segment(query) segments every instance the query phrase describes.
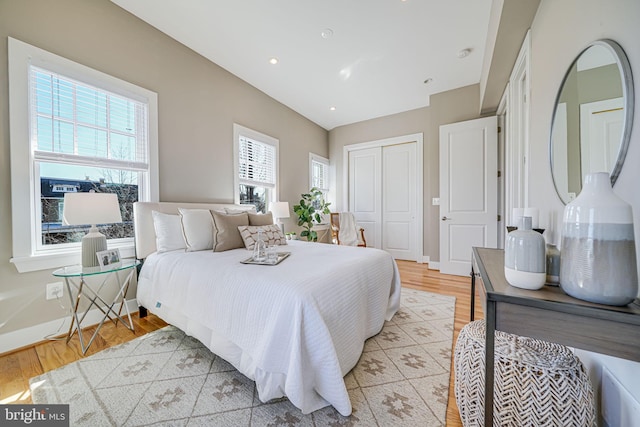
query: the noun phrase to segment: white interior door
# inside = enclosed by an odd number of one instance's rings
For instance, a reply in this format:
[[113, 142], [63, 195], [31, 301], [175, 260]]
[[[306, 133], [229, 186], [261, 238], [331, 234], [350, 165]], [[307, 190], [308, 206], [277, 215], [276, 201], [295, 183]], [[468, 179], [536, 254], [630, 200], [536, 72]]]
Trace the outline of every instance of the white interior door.
[[606, 100], [581, 104], [580, 109], [580, 135], [582, 179], [583, 184], [586, 174], [605, 171], [612, 171], [617, 160], [622, 132], [622, 127], [624, 119], [623, 98], [615, 98]]
[[471, 247], [497, 247], [497, 117], [486, 118], [440, 126], [440, 269], [441, 273], [467, 276], [471, 272]]
[[353, 213], [358, 225], [364, 229], [368, 247], [381, 248], [381, 156], [381, 151], [379, 147], [362, 149], [349, 152], [349, 203], [348, 210]]
[[416, 143], [404, 143], [382, 147], [382, 185], [383, 189], [382, 208], [382, 248], [392, 254], [393, 258], [416, 261], [416, 164]]

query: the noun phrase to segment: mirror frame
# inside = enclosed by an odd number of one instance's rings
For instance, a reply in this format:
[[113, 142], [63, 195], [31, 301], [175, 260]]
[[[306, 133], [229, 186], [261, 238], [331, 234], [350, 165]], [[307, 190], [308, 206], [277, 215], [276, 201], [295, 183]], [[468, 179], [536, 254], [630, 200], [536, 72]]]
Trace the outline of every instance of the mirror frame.
[[600, 39], [591, 43], [581, 51], [571, 63], [566, 72], [559, 87], [555, 100], [552, 116], [549, 141], [549, 158], [551, 175], [556, 193], [561, 202], [566, 205], [568, 201], [563, 200], [557, 187], [556, 180], [554, 173], [553, 144], [553, 134], [556, 116], [559, 103], [563, 89], [572, 69], [580, 57], [589, 49], [594, 46], [602, 46], [608, 49], [615, 58], [621, 78], [623, 97], [623, 102], [625, 110], [622, 134], [616, 162], [613, 169], [610, 173], [611, 185], [615, 184], [623, 166], [630, 142], [630, 138], [633, 125], [634, 106], [635, 100], [633, 78], [630, 64], [627, 55], [618, 43], [610, 39]]

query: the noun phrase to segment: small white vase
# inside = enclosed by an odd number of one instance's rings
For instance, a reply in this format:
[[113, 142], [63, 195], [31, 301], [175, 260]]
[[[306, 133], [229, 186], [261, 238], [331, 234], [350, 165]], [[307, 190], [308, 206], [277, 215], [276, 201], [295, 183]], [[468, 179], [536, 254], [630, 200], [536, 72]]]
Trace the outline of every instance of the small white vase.
[[505, 277], [509, 284], [513, 286], [525, 289], [534, 290], [540, 289], [544, 286], [546, 278], [546, 268], [545, 241], [543, 236], [532, 229], [532, 218], [526, 216], [521, 218], [521, 224], [517, 230], [508, 233], [505, 246]]
[[565, 292], [573, 297], [596, 303], [615, 305], [625, 305], [633, 301], [638, 293], [638, 282], [632, 210], [631, 206], [615, 195], [611, 187], [609, 173], [587, 174], [582, 191], [577, 198], [566, 206], [564, 211], [560, 268], [560, 286]]

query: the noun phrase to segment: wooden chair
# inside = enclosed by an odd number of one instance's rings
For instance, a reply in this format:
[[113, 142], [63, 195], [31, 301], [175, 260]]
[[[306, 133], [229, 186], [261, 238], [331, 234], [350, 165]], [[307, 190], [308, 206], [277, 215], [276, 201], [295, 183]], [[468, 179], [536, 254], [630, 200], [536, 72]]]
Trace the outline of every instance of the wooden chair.
[[[338, 245], [342, 244], [339, 239], [340, 229], [340, 213], [330, 213], [330, 220], [332, 240], [333, 243]], [[357, 230], [361, 236], [357, 245], [359, 247], [366, 247], [366, 241], [364, 233], [364, 229], [361, 227], [357, 227]]]

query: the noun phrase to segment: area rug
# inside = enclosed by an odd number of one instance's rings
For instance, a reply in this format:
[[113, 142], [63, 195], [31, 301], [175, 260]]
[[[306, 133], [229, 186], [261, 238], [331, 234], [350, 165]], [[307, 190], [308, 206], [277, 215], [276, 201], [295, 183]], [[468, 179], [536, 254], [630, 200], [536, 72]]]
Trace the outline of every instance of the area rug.
[[391, 321], [386, 322], [381, 332], [367, 341], [362, 355], [355, 368], [344, 377], [353, 407], [352, 415], [344, 418], [331, 406], [305, 415], [285, 398], [263, 403], [258, 398], [255, 384], [222, 359], [213, 354], [199, 342], [174, 327], [169, 326], [31, 379], [30, 384], [34, 404], [69, 403], [70, 407], [70, 426], [131, 426], [154, 425], [189, 426], [432, 426], [445, 425], [453, 332], [455, 298], [411, 289], [403, 289], [401, 308]]

